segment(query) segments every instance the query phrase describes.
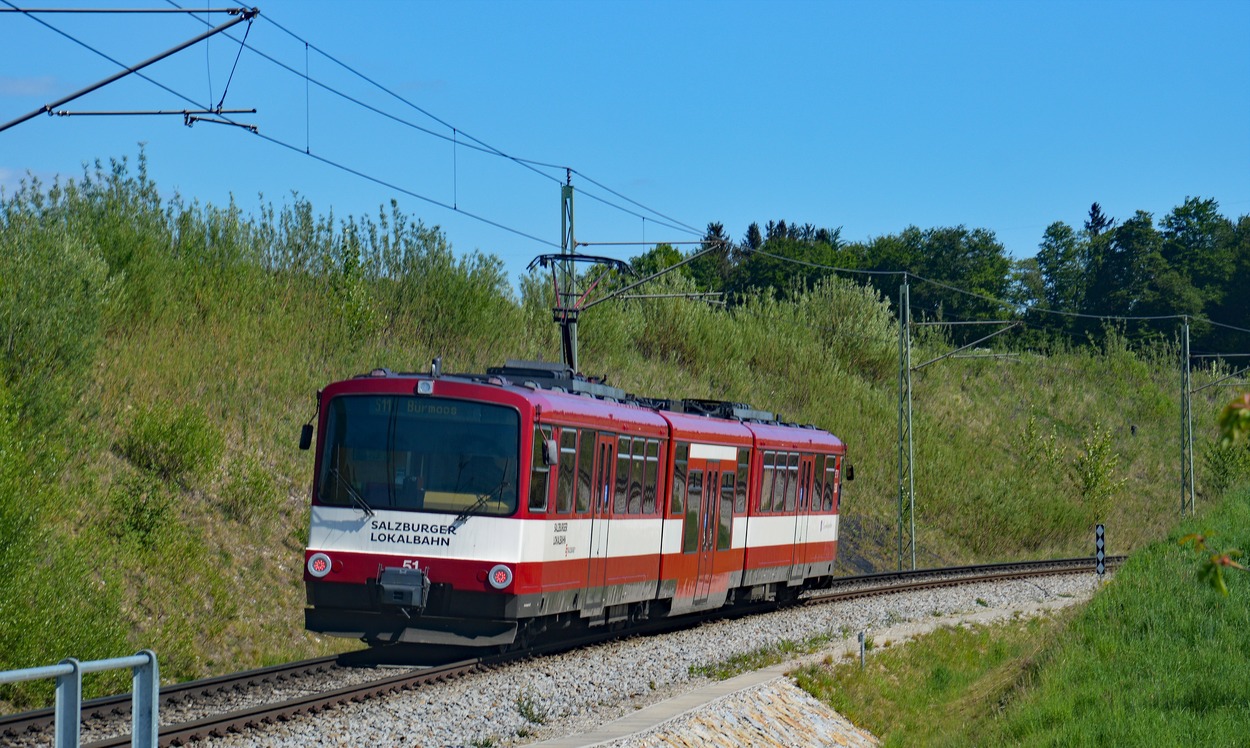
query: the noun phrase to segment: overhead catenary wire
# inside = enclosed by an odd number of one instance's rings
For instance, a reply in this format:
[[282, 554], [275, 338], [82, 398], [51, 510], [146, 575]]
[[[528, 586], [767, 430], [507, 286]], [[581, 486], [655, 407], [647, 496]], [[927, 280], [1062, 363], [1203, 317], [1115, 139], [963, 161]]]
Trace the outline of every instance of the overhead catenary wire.
[[[681, 228], [699, 235], [700, 230], [650, 207], [623, 194], [592, 178], [579, 170], [566, 166], [512, 155], [470, 134], [399, 94], [301, 37], [267, 15], [262, 18], [296, 40], [301, 41], [332, 62], [400, 102], [410, 107], [452, 131], [454, 141], [457, 133], [479, 146], [478, 150], [504, 158], [524, 167], [545, 178], [561, 183], [558, 177], [540, 171], [538, 167], [571, 171], [586, 181], [635, 206], [674, 225], [665, 224], [661, 221], [651, 220], [676, 230]], [[581, 192], [585, 196], [621, 211], [646, 220], [646, 216], [629, 210], [588, 192]], [[172, 4], [174, 0], [166, 0]]]
[[67, 110], [58, 110], [47, 114], [61, 117], [80, 116], [150, 116], [179, 115], [185, 117], [193, 115], [214, 114], [240, 114], [257, 113], [255, 108], [248, 109], [193, 109], [171, 110], [81, 110], [77, 111]]
[[[559, 178], [539, 171], [535, 166], [564, 170], [568, 167], [514, 157], [464, 131], [395, 92], [303, 38], [268, 16], [264, 16], [265, 20], [294, 39], [304, 43], [319, 54], [364, 81], [450, 130], [456, 131], [473, 142], [479, 150], [511, 160], [530, 169], [539, 175], [559, 183]], [[426, 131], [439, 137], [446, 137], [431, 131]], [[171, 5], [177, 5], [171, 0], [167, 0]]]
[[[630, 203], [679, 225], [696, 234], [701, 233], [701, 231], [682, 222], [677, 219], [668, 216], [644, 205], [602, 184], [581, 172], [573, 168], [572, 172], [589, 182]], [[645, 221], [645, 216], [639, 216]]]
[[[675, 230], [686, 230], [696, 234], [702, 233], [697, 229], [646, 206], [606, 186], [580, 171], [567, 166], [512, 155], [466, 132], [395, 92], [291, 31], [270, 17], [264, 15], [263, 19], [298, 41], [302, 42], [335, 64], [404, 104], [410, 107], [452, 131], [451, 139], [455, 148], [458, 135], [468, 138], [473, 144], [459, 143], [478, 151], [507, 159], [559, 184], [560, 178], [540, 171], [537, 167], [549, 168], [578, 174], [581, 178], [614, 195], [675, 225], [652, 219], [656, 223]], [[646, 216], [614, 203], [588, 191], [579, 190], [579, 194], [625, 213], [646, 220]], [[413, 124], [417, 130], [447, 140], [447, 136]], [[319, 82], [313, 81], [335, 94], [343, 95]], [[277, 61], [273, 62], [298, 75], [295, 71]], [[266, 58], [271, 59], [253, 47], [249, 47]], [[361, 103], [351, 97], [346, 97], [354, 103]], [[166, 0], [172, 4], [174, 0]]]
[[678, 268], [691, 262], [709, 253], [723, 249], [723, 246], [715, 245], [694, 253], [679, 262], [664, 268], [635, 282], [614, 291], [610, 294], [581, 306], [579, 310], [583, 312], [599, 304], [626, 293]]
[[[462, 145], [487, 153], [507, 158], [555, 181], [559, 180], [536, 169], [533, 165], [538, 164], [552, 168], [565, 168], [550, 164], [542, 164], [529, 159], [519, 159], [508, 154], [454, 128], [452, 137], [422, 127], [365, 103], [356, 98], [335, 89], [311, 77], [307, 70], [303, 73], [259, 50], [253, 45], [247, 45], [247, 34], [240, 40], [226, 33], [227, 37], [237, 42], [240, 46], [235, 62], [236, 67], [243, 48], [247, 48], [263, 58], [297, 76], [304, 78], [306, 87], [306, 145], [302, 151], [279, 139], [271, 136], [264, 136], [267, 140], [317, 158], [317, 160], [373, 182], [396, 190], [402, 193], [437, 206], [445, 208], [525, 238], [537, 241], [548, 246], [557, 246], [552, 242], [538, 238], [526, 232], [506, 226], [476, 213], [460, 209], [454, 196], [451, 205], [410, 190], [328, 158], [314, 155], [310, 149], [309, 99], [307, 92], [307, 85], [315, 84], [328, 92], [341, 97], [379, 115], [439, 138], [452, 141], [453, 146], [457, 145], [457, 133], [465, 135], [476, 143], [458, 143]], [[79, 92], [72, 97], [68, 97], [0, 128], [2, 130], [34, 117], [43, 112], [49, 107], [54, 107], [94, 90], [124, 75], [134, 74], [200, 109], [209, 109], [208, 105], [199, 102], [148, 76], [137, 72], [139, 68], [145, 67], [160, 58], [154, 58], [131, 68], [113, 57], [60, 29], [31, 15], [31, 11], [27, 11], [18, 7], [8, 0], [0, 0], [9, 7], [8, 12], [16, 12], [24, 14], [56, 33], [121, 67], [127, 70], [91, 88]], [[442, 120], [396, 94], [305, 40], [301, 40], [309, 47], [367, 81], [425, 114], [441, 124], [451, 126]], [[254, 126], [235, 122], [226, 117], [219, 120], [201, 117], [187, 118], [187, 124], [200, 121], [234, 125], [245, 128], [259, 134]], [[584, 196], [634, 216], [645, 218], [641, 214], [613, 203], [590, 192], [582, 192]], [[168, 10], [158, 9], [171, 13], [185, 13], [197, 16], [206, 11], [183, 8], [171, 0], [166, 1], [174, 7]], [[187, 47], [210, 34], [217, 33], [206, 19], [199, 19], [210, 27], [210, 31], [164, 55], [167, 56]], [[256, 14], [256, 10], [231, 9], [223, 12], [237, 13], [243, 17], [228, 25], [231, 25], [245, 19], [250, 21]], [[697, 232], [686, 224], [676, 226], [653, 219], [654, 222], [659, 223], [675, 230], [692, 231]], [[594, 184], [646, 209], [642, 204], [625, 197], [595, 181]], [[301, 39], [275, 21], [274, 25], [297, 39]], [[226, 92], [224, 91], [217, 109], [222, 109]], [[580, 175], [588, 181], [594, 181], [584, 175]], [[234, 72], [232, 68], [231, 80]]]
[[[481, 152], [499, 156], [525, 166], [535, 173], [557, 182], [557, 178], [543, 172], [537, 167], [550, 168], [565, 168], [557, 165], [511, 155], [462, 131], [448, 122], [403, 97], [325, 51], [304, 39], [273, 19], [261, 16], [281, 31], [305, 44], [306, 54], [306, 70], [302, 73], [258, 49], [254, 44], [248, 44], [246, 35], [240, 41], [239, 55], [246, 48], [293, 74], [305, 79], [306, 87], [313, 83], [327, 91], [383, 116], [413, 127], [432, 136], [451, 140], [454, 149], [462, 146], [476, 149]], [[341, 92], [311, 77], [307, 68], [307, 49], [312, 49], [346, 70], [440, 124], [453, 130], [451, 137], [406, 121]], [[551, 242], [535, 237], [526, 232], [506, 227], [475, 213], [459, 209], [457, 195], [459, 189], [453, 189], [453, 200], [451, 205], [398, 186], [391, 182], [372, 176], [327, 157], [317, 156], [318, 160], [335, 167], [437, 206], [445, 208], [497, 227], [528, 239], [536, 240], [549, 246], [556, 246]], [[842, 268], [785, 257], [757, 249], [743, 248], [743, 251], [753, 252], [787, 262], [844, 273], [871, 275], [901, 275], [966, 295], [1015, 309], [1020, 305], [913, 274], [906, 271], [876, 271], [851, 268]], [[670, 228], [698, 233], [697, 229], [651, 208], [620, 193], [595, 180], [579, 170], [569, 168], [569, 170], [588, 182], [628, 202], [671, 222], [654, 221]], [[1142, 316], [1111, 316], [1062, 311], [1033, 306], [1026, 309], [1035, 313], [1099, 320], [1126, 320], [1177, 319], [1178, 315]], [[647, 216], [629, 210], [597, 196], [590, 192], [581, 192], [582, 195], [641, 218], [645, 223]], [[198, 14], [207, 11], [179, 7], [173, 0], [166, 0], [174, 7], [160, 12]], [[1250, 332], [1245, 329], [1194, 316], [1194, 321], [1205, 323], [1240, 332]], [[139, 75], [144, 79], [187, 101], [191, 100], [147, 76]], [[1, 0], [10, 7], [4, 12], [35, 12], [21, 9], [7, 0]], [[311, 156], [308, 133], [306, 124], [306, 145], [302, 152]], [[118, 65], [122, 63], [88, 46], [93, 51]], [[267, 139], [289, 148], [290, 144], [266, 135]], [[45, 23], [49, 28], [81, 44], [78, 40]], [[469, 144], [459, 140], [460, 134], [475, 142]], [[608, 243], [604, 242], [596, 244], [626, 246], [626, 242]], [[77, 12], [96, 12], [91, 9], [73, 9]], [[685, 242], [666, 242], [670, 244], [680, 244]], [[578, 242], [588, 246], [592, 243]], [[653, 242], [639, 242], [648, 245]], [[235, 38], [227, 33], [227, 38]], [[101, 10], [97, 12], [112, 12]]]
[[1230, 380], [1237, 379], [1250, 372], [1250, 367], [1244, 367], [1205, 385], [1191, 391], [1195, 394], [1208, 388], [1222, 385]]
[[577, 240], [576, 246], [594, 247], [599, 246], [650, 246], [662, 244], [675, 245], [702, 245], [708, 243], [703, 240], [661, 241], [604, 241], [598, 242]]
[[797, 264], [813, 268], [829, 270], [841, 273], [865, 275], [883, 275], [904, 276], [908, 275], [907, 271], [891, 270], [867, 270], [832, 266], [784, 256], [768, 252], [764, 250], [747, 246], [739, 246], [740, 250], [747, 253], [756, 254], [790, 263]]
[[[1011, 309], [1021, 308], [1019, 304], [924, 277], [910, 271], [892, 270], [867, 270], [841, 267], [794, 258], [748, 247], [739, 247], [744, 252], [758, 254], [785, 262], [838, 273], [869, 275], [899, 275], [974, 298], [990, 302]], [[1243, 328], [1192, 315], [1175, 314], [1169, 315], [1104, 315], [1061, 311], [1039, 306], [1030, 306], [1025, 308], [1026, 312], [1102, 321], [1159, 321], [1187, 319], [1239, 332], [1250, 333], [1250, 329]]]
[[[460, 209], [328, 158], [308, 151], [275, 137], [252, 130], [254, 134], [266, 141], [299, 153], [333, 167], [422, 201], [450, 210], [499, 229], [548, 246], [559, 248], [560, 245], [469, 211]], [[36, 17], [30, 16], [35, 21], [93, 53], [125, 69], [124, 74], [133, 74], [199, 109], [207, 109], [206, 105], [154, 79], [140, 71], [137, 66], [133, 69], [99, 49]], [[242, 127], [250, 127], [223, 116], [221, 120], [205, 120]], [[5, 5], [16, 8], [9, 0], [0, 0]], [[73, 97], [67, 97], [53, 106], [58, 106]], [[231, 24], [242, 22], [246, 18], [238, 18]], [[185, 43], [178, 48], [186, 48], [190, 43]], [[17, 122], [4, 126], [0, 126], [1, 130]], [[34, 114], [43, 113], [43, 108]], [[205, 38], [203, 34], [196, 39]]]
[[[207, 39], [204, 46], [205, 52], [205, 75], [208, 92], [207, 100], [211, 102], [215, 98], [213, 93], [212, 74], [212, 64], [211, 45]], [[206, 7], [205, 12], [211, 12]]]
[[[152, 79], [139, 71], [153, 64], [246, 20], [250, 22], [255, 15], [255, 11], [241, 11], [235, 19], [216, 27], [212, 27], [207, 31], [166, 51], [151, 57], [133, 66], [125, 64], [88, 45], [29, 12], [25, 12], [26, 16], [49, 29], [87, 48], [123, 68], [123, 70], [23, 116], [0, 125], [0, 132], [45, 113], [49, 113], [56, 108], [127, 76], [133, 74], [151, 82], [157, 83]], [[156, 83], [167, 91], [174, 93], [184, 100], [203, 108], [203, 105], [175, 92], [167, 86]], [[24, 12], [9, 0], [0, 0], [6, 5], [18, 12]]]
[[13, 6], [9, 8], [0, 8], [0, 13], [45, 14], [175, 14], [223, 13], [236, 14], [245, 9], [240, 7], [189, 9], [177, 7], [169, 9], [161, 8], [27, 8]]
[[[366, 103], [327, 84], [311, 78], [252, 45], [243, 45], [264, 59], [294, 75], [305, 78], [306, 85], [311, 82], [326, 91], [393, 121], [452, 144], [509, 160], [557, 184], [562, 183], [558, 177], [541, 171], [539, 167], [577, 173], [582, 179], [664, 220], [650, 219], [654, 222], [674, 230], [700, 234], [699, 230], [649, 207], [612, 189], [583, 173], [570, 167], [512, 155], [470, 134], [397, 93], [305, 39], [268, 16], [262, 15], [262, 19], [360, 79], [448, 129], [451, 135], [435, 131]], [[580, 195], [632, 216], [646, 219], [645, 215], [615, 203], [589, 191], [579, 190]], [[166, 0], [172, 7], [181, 8], [174, 0]], [[467, 138], [470, 142], [466, 142], [459, 137]]]
[[418, 193], [393, 183], [320, 155], [302, 150], [297, 146], [259, 132], [253, 132], [259, 137], [267, 141], [309, 157], [330, 166], [417, 199], [471, 218], [480, 222], [513, 234], [551, 247], [559, 249], [559, 244], [511, 227], [483, 216]]
[[221, 97], [217, 105], [217, 110], [221, 110], [224, 105], [224, 101], [227, 95], [239, 62], [243, 50], [246, 46], [246, 42], [251, 29], [254, 17], [248, 19], [248, 24], [237, 52], [236, 56]]

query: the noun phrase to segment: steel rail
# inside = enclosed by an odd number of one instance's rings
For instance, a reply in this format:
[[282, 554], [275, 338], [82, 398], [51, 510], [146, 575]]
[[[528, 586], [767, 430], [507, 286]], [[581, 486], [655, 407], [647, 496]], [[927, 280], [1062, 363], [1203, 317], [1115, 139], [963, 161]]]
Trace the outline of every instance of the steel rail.
[[[622, 630], [598, 629], [595, 633], [507, 653], [474, 658], [437, 666], [410, 670], [376, 680], [327, 692], [310, 694], [284, 702], [263, 705], [160, 728], [160, 746], [172, 746], [238, 732], [343, 705], [445, 681], [521, 659], [539, 657], [633, 635], [646, 635], [696, 626], [709, 620], [740, 617], [779, 608], [776, 602], [724, 608], [701, 615], [660, 620]], [[880, 595], [1019, 578], [1092, 572], [1096, 563], [1092, 557], [1042, 561], [1016, 562], [892, 572], [834, 578], [831, 589], [814, 591], [796, 602], [800, 605], [816, 605]], [[366, 650], [161, 687], [161, 706], [178, 705], [201, 694], [209, 696], [329, 671], [344, 666], [344, 661]], [[26, 733], [52, 727], [52, 708], [0, 718], [0, 737], [21, 737]], [[83, 719], [121, 718], [129, 715], [129, 694], [94, 699], [83, 704]], [[119, 748], [130, 744], [130, 735], [124, 734], [89, 744], [89, 748]], [[1106, 568], [1114, 568], [1123, 563], [1125, 556], [1107, 556]]]
[[[208, 696], [331, 671], [341, 655], [317, 658], [226, 675], [162, 686], [160, 690], [160, 708], [173, 707], [198, 696]], [[0, 738], [16, 738], [50, 728], [54, 718], [54, 709], [47, 708], [0, 716]], [[96, 698], [83, 702], [81, 716], [82, 721], [116, 718], [128, 718], [131, 712], [131, 695], [127, 693]]]
[[[977, 566], [954, 567], [885, 573], [835, 579], [834, 586], [850, 586], [868, 582], [868, 586], [842, 590], [820, 591], [802, 599], [801, 603], [811, 605], [823, 604], [866, 597], [894, 594], [901, 592], [959, 586], [983, 582], [1003, 581], [1022, 578], [1062, 575], [1093, 571], [1096, 563], [1092, 557], [1033, 562], [1014, 562]], [[1107, 556], [1104, 562], [1107, 569], [1116, 568], [1124, 562], [1126, 556]]]
[[[190, 742], [249, 730], [261, 725], [287, 720], [302, 714], [315, 714], [327, 708], [361, 701], [410, 689], [423, 684], [443, 681], [477, 671], [482, 667], [482, 660], [475, 659], [414, 672], [410, 672], [355, 686], [349, 686], [329, 692], [309, 695], [277, 704], [264, 705], [215, 716], [200, 720], [161, 728], [159, 742], [160, 746], [180, 746]], [[87, 748], [121, 748], [130, 744], [130, 736], [126, 735], [92, 744]]]

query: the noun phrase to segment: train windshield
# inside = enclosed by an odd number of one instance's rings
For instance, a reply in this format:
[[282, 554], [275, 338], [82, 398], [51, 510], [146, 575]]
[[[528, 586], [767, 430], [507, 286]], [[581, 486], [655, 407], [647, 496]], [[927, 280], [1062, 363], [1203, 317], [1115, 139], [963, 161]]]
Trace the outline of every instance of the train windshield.
[[511, 515], [516, 509], [518, 493], [519, 415], [514, 409], [495, 405], [430, 397], [379, 395], [336, 396], [328, 405], [325, 443], [316, 495], [322, 504], [356, 506], [366, 511], [380, 509], [465, 514]]

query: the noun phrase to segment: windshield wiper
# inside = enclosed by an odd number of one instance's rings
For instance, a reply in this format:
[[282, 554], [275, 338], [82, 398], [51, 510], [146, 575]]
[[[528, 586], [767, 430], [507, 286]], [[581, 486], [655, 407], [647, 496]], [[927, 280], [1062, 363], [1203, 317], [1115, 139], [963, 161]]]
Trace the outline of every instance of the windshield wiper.
[[505, 462], [503, 474], [500, 484], [494, 489], [486, 493], [479, 495], [476, 501], [471, 505], [462, 510], [456, 517], [451, 524], [453, 531], [463, 525], [467, 520], [470, 515], [474, 514], [484, 507], [494, 497], [500, 497], [496, 500], [502, 500], [502, 492], [508, 486], [507, 475], [508, 468], [511, 461], [509, 460]]
[[331, 467], [330, 472], [335, 478], [339, 486], [344, 488], [355, 506], [362, 511], [368, 516], [374, 516], [374, 512], [367, 502], [363, 499], [349, 482], [343, 478], [337, 468]]

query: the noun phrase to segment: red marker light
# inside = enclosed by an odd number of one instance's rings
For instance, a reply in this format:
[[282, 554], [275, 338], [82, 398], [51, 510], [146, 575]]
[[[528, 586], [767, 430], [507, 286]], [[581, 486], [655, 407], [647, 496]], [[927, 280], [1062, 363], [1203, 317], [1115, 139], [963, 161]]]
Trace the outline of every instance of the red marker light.
[[327, 554], [319, 552], [309, 557], [307, 564], [307, 569], [310, 575], [317, 578], [325, 577], [330, 571], [332, 566], [331, 560]]
[[513, 576], [512, 570], [506, 565], [500, 564], [493, 567], [490, 571], [488, 576], [488, 580], [492, 587], [501, 590], [505, 588], [511, 583]]

